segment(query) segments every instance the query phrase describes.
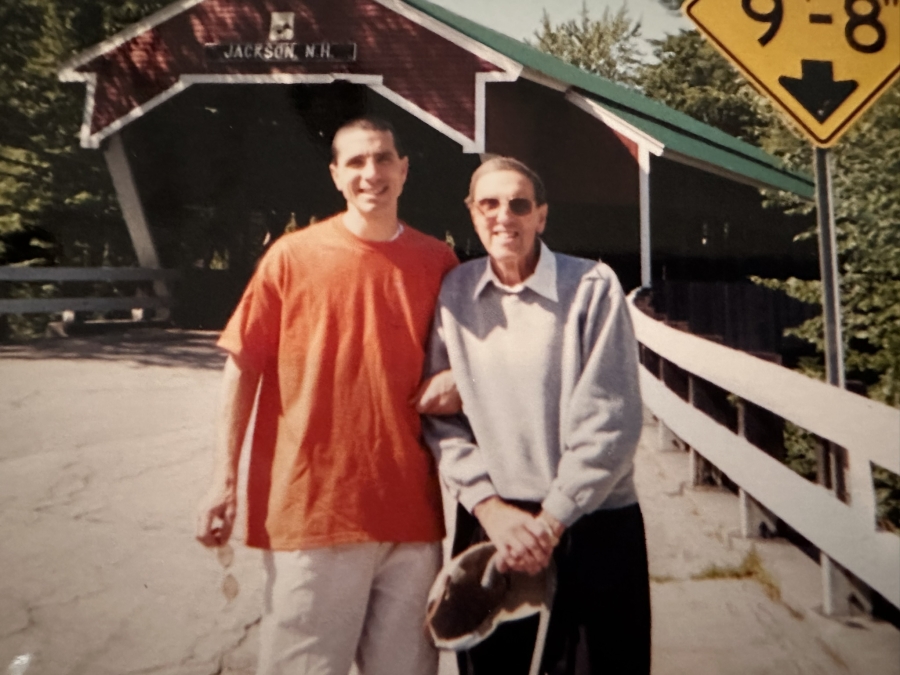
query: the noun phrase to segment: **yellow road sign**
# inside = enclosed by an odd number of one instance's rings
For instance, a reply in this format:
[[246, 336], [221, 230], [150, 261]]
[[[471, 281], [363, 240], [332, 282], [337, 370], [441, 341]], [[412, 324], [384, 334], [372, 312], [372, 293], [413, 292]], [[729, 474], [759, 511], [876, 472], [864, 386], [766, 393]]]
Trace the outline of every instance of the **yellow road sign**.
[[755, 86], [776, 103], [815, 144], [826, 147], [834, 144], [849, 127], [884, 91], [900, 73], [900, 0], [690, 0], [683, 6], [685, 13], [728, 59], [734, 63]]

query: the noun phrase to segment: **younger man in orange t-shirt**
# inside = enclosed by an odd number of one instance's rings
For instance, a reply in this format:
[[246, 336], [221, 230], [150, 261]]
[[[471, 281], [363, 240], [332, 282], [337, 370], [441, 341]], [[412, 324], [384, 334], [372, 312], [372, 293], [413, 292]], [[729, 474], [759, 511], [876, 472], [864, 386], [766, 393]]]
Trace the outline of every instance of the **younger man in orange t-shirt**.
[[218, 343], [228, 351], [218, 425], [213, 483], [198, 512], [197, 537], [206, 546], [222, 546], [229, 538], [235, 517], [238, 461], [257, 390], [259, 395], [248, 477], [248, 545], [263, 548], [267, 579], [257, 674], [292, 673], [346, 675], [354, 660], [364, 675], [429, 675], [436, 672], [437, 658], [423, 631], [425, 598], [440, 564], [440, 541], [444, 534], [439, 487], [431, 454], [421, 446], [419, 414], [413, 404], [422, 370], [425, 344], [441, 279], [458, 262], [449, 247], [397, 221], [397, 204], [408, 172], [408, 158], [398, 152], [392, 128], [382, 121], [362, 117], [340, 128], [333, 141], [332, 178], [347, 201], [347, 210], [323, 222], [280, 238], [265, 255]]

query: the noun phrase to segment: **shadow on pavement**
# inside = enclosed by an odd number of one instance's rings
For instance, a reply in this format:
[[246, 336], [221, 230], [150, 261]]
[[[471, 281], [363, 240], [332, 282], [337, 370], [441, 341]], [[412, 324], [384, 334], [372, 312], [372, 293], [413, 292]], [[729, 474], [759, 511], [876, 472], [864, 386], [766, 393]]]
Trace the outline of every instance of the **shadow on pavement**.
[[83, 337], [70, 337], [66, 338], [48, 337], [25, 342], [0, 344], [0, 359], [38, 360], [45, 359], [130, 361], [143, 366], [183, 367], [219, 370], [224, 366], [225, 353], [214, 345], [219, 331], [195, 331], [155, 328], [137, 328], [121, 332]]

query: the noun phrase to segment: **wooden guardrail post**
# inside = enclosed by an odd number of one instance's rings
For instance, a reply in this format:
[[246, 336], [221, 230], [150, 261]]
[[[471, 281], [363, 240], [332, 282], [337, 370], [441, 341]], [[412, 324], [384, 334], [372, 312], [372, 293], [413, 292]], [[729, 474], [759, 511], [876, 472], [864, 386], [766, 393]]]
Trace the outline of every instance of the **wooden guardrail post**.
[[[691, 487], [697, 487], [706, 483], [711, 474], [711, 466], [700, 454], [694, 446], [688, 446], [688, 477]], [[700, 388], [696, 378], [687, 373], [687, 401], [696, 408], [698, 399], [702, 396], [697, 392]]]
[[658, 419], [657, 425], [658, 435], [658, 446], [661, 451], [668, 451], [679, 450], [678, 441], [677, 437], [665, 423], [662, 419]]
[[[777, 459], [781, 460], [785, 457], [784, 434], [784, 419], [767, 410], [742, 399], [738, 399], [736, 407], [737, 417], [737, 433], [750, 443]], [[747, 538], [776, 536], [778, 528], [777, 517], [764, 507], [742, 488], [739, 491], [739, 500], [741, 531], [742, 537]]]
[[873, 610], [870, 590], [860, 583], [841, 566], [824, 553], [820, 551], [820, 561], [823, 589], [823, 613], [828, 616], [845, 616], [852, 613], [854, 605], [861, 611], [867, 614], [871, 614]]
[[709, 485], [717, 482], [716, 478], [715, 467], [701, 455], [697, 451], [693, 446], [688, 446], [689, 458], [689, 466], [688, 473], [691, 487], [697, 487], [705, 485]]
[[[867, 613], [871, 613], [872, 609], [871, 597], [867, 589], [863, 587], [842, 567], [833, 560], [824, 552], [819, 552], [823, 592], [823, 613], [828, 616], [845, 616], [851, 613], [854, 604]], [[833, 493], [835, 497], [845, 502], [849, 499], [846, 484], [845, 472], [846, 466], [846, 450], [839, 445], [824, 439], [817, 439], [816, 452], [817, 482]]]
[[843, 447], [824, 439], [819, 439], [816, 445], [816, 470], [817, 482], [834, 493], [837, 498], [845, 502], [849, 499], [846, 486], [846, 466], [847, 462], [846, 451]]
[[769, 538], [777, 535], [777, 518], [749, 495], [744, 489], [739, 488], [739, 502], [741, 533], [742, 538]]
[[[664, 360], [657, 354], [643, 345], [639, 343], [639, 351], [640, 363], [652, 374], [659, 379], [664, 381], [665, 375], [664, 364]], [[657, 421], [658, 444], [658, 448], [662, 451], [680, 450], [679, 441], [677, 437], [669, 428], [662, 419], [655, 417]]]
[[[666, 386], [686, 401], [689, 396], [688, 374], [684, 371], [665, 359], [657, 356], [659, 367], [659, 378]], [[676, 449], [681, 450], [684, 446], [680, 439], [661, 421], [660, 432], [660, 448], [664, 450]]]

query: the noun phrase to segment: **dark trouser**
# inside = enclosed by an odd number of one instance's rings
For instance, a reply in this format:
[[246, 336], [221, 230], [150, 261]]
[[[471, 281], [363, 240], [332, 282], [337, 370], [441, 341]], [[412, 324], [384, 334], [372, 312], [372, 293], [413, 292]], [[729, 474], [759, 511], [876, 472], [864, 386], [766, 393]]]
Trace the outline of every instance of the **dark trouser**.
[[[650, 671], [650, 605], [648, 567], [643, 520], [639, 506], [635, 504], [621, 509], [600, 510], [582, 517], [565, 532], [554, 554], [557, 567], [557, 587], [541, 672], [553, 675], [648, 675]], [[489, 638], [469, 651], [458, 653], [460, 675], [528, 675], [539, 618], [535, 617], [501, 624]], [[462, 507], [458, 507], [453, 550], [454, 556], [471, 545], [488, 539], [478, 521]], [[516, 503], [522, 508], [536, 513], [540, 505]]]

